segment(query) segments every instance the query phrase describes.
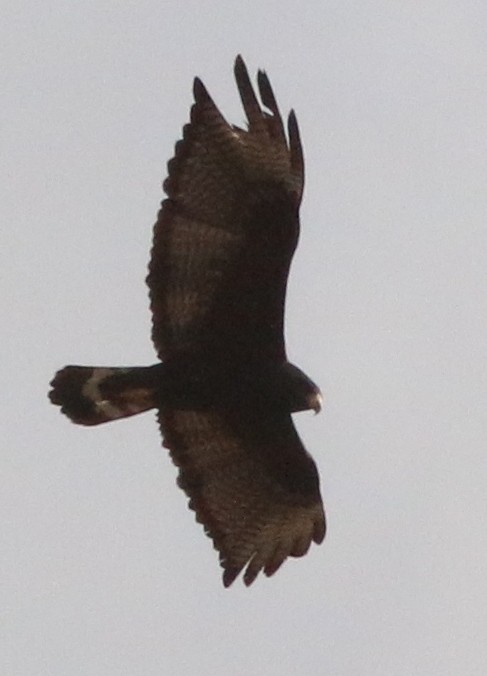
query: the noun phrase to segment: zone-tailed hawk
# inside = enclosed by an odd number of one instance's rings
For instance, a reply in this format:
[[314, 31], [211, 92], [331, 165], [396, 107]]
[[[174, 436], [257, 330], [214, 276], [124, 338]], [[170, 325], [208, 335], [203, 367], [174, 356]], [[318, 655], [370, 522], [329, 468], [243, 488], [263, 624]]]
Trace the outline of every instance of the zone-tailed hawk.
[[247, 130], [227, 124], [199, 78], [194, 80], [194, 100], [189, 121], [168, 165], [168, 176], [163, 186], [166, 196], [156, 221], [148, 278], [153, 323], [152, 336], [160, 362], [150, 367], [101, 367], [67, 366], [54, 376], [50, 398], [75, 424], [96, 425], [156, 408], [164, 442], [179, 470], [178, 482], [189, 498], [189, 503], [219, 552], [225, 587], [245, 568], [244, 581], [249, 586], [261, 570], [271, 576], [289, 556], [304, 556], [312, 542], [321, 543], [325, 534], [325, 519], [316, 466], [297, 435], [291, 416], [292, 412], [321, 408], [320, 390], [305, 374], [287, 360], [284, 338], [284, 305], [289, 268], [299, 235], [299, 212], [304, 180], [303, 154], [295, 112], [288, 114], [287, 136], [267, 74], [258, 71], [259, 104], [241, 56], [235, 61], [235, 78], [248, 122]]

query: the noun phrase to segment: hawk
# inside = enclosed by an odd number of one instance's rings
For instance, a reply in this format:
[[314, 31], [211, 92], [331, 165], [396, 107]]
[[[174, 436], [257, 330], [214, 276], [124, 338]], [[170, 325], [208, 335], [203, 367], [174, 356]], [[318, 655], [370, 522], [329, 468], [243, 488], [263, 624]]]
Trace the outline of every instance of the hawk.
[[66, 366], [55, 375], [49, 397], [75, 424], [95, 425], [156, 409], [163, 441], [179, 471], [178, 482], [189, 498], [189, 505], [218, 550], [226, 588], [244, 569], [243, 582], [249, 586], [261, 571], [272, 576], [288, 556], [299, 557], [307, 552], [312, 541], [321, 543], [325, 535], [325, 518], [316, 466], [297, 434], [290, 414], [307, 409], [321, 410], [321, 391], [303, 372], [287, 360], [284, 337], [284, 306], [289, 267], [299, 236], [299, 212], [304, 180], [303, 152], [295, 113], [288, 114], [287, 134], [266, 72], [258, 71], [259, 104], [242, 57], [236, 57], [234, 75], [248, 123], [247, 130], [227, 123], [199, 78], [194, 79], [194, 104], [180, 141], [176, 144], [163, 187], [166, 194], [157, 218], [147, 280], [153, 322], [152, 337], [160, 361], [153, 366], [129, 367]]

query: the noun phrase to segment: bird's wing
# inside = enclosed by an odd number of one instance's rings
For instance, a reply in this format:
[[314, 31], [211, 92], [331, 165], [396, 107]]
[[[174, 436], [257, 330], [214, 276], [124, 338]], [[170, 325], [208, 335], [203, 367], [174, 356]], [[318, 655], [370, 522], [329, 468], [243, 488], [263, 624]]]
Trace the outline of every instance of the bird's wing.
[[251, 410], [227, 411], [183, 411], [160, 408], [159, 419], [165, 446], [169, 448], [173, 460], [179, 468], [179, 484], [189, 497], [189, 505], [219, 552], [225, 586], [229, 586], [245, 567], [244, 582], [250, 585], [262, 569], [267, 576], [274, 574], [288, 556], [303, 556], [313, 541], [320, 544], [325, 534], [325, 519], [316, 466], [299, 439], [290, 415]]
[[184, 127], [182, 140], [177, 143], [174, 157], [169, 163], [164, 189], [168, 197], [163, 203], [154, 230], [154, 238], [148, 277], [153, 318], [153, 339], [160, 358], [164, 360], [176, 354], [199, 353], [207, 357], [233, 353], [240, 359], [284, 357], [283, 317], [287, 278], [299, 231], [298, 211], [303, 187], [303, 156], [295, 115], [291, 112], [288, 123], [288, 142], [270, 83], [265, 73], [259, 71], [258, 82], [261, 100], [267, 111], [263, 110], [257, 100], [243, 60], [238, 56], [235, 65], [235, 77], [248, 121], [248, 131], [227, 124], [200, 80], [195, 80], [191, 122]]

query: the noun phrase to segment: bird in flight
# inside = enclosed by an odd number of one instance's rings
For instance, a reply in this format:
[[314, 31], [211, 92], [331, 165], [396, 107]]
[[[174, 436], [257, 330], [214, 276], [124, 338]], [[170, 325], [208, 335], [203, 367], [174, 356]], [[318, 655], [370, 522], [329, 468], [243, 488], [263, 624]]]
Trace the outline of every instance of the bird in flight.
[[302, 557], [313, 542], [322, 543], [326, 528], [317, 467], [298, 436], [290, 414], [321, 407], [321, 391], [301, 370], [288, 361], [284, 342], [284, 309], [288, 273], [299, 234], [299, 213], [304, 181], [303, 152], [295, 113], [288, 114], [287, 134], [266, 72], [258, 71], [259, 103], [242, 57], [236, 57], [234, 75], [247, 120], [246, 130], [226, 122], [199, 78], [194, 79], [194, 105], [169, 165], [163, 188], [166, 195], [156, 221], [147, 281], [152, 315], [152, 338], [160, 361], [153, 366], [127, 367], [66, 366], [55, 375], [49, 397], [75, 424], [96, 425], [155, 409], [164, 443], [179, 470], [178, 484], [189, 497], [189, 505], [218, 550], [226, 588], [244, 569], [243, 582], [249, 586], [261, 571], [270, 577], [289, 556]]

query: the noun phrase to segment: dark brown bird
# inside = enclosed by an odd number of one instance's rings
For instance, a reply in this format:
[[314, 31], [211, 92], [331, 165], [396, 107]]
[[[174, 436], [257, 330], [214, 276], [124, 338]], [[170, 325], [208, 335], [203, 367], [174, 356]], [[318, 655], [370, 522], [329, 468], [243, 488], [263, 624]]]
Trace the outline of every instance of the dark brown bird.
[[304, 180], [303, 154], [296, 117], [291, 110], [288, 120], [288, 139], [267, 74], [258, 71], [258, 86], [262, 106], [258, 101], [241, 56], [235, 61], [235, 78], [248, 122], [246, 130], [227, 124], [199, 78], [194, 80], [194, 100], [191, 117], [168, 165], [168, 177], [163, 185], [166, 196], [156, 221], [148, 278], [153, 323], [152, 336], [160, 362], [153, 366], [124, 368], [67, 366], [56, 374], [49, 397], [76, 424], [95, 425], [156, 408], [164, 442], [179, 470], [178, 482], [219, 553], [225, 587], [245, 568], [244, 583], [250, 585], [261, 570], [271, 576], [289, 556], [304, 556], [312, 542], [321, 543], [325, 534], [325, 519], [316, 466], [298, 438], [290, 413], [321, 407], [320, 389], [301, 371], [287, 361], [284, 339], [284, 306], [289, 267], [299, 236], [299, 212]]

